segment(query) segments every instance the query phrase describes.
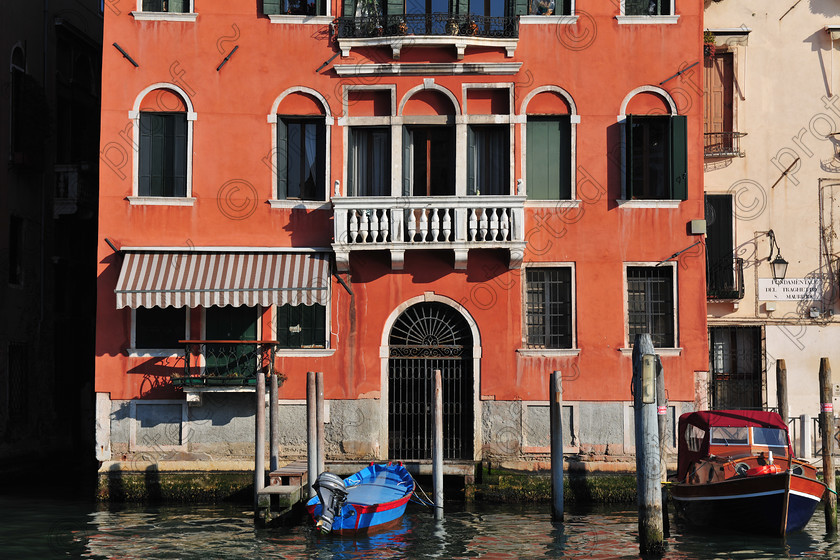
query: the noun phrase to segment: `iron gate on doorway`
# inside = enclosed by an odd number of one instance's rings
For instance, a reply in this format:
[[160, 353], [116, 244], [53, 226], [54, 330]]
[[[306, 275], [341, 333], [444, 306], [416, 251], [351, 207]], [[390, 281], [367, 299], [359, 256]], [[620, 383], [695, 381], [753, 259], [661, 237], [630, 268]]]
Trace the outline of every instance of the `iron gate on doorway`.
[[444, 460], [473, 459], [473, 392], [472, 335], [464, 318], [452, 308], [442, 303], [426, 302], [409, 307], [396, 320], [390, 334], [388, 415], [389, 429], [389, 458], [393, 460], [428, 460], [432, 458], [433, 426], [434, 372], [440, 368], [442, 380]]
[[710, 375], [710, 387], [711, 405], [713, 409], [762, 409], [764, 404], [762, 396], [764, 387], [764, 365], [762, 343], [762, 327], [742, 326], [730, 326], [726, 327], [709, 327]]

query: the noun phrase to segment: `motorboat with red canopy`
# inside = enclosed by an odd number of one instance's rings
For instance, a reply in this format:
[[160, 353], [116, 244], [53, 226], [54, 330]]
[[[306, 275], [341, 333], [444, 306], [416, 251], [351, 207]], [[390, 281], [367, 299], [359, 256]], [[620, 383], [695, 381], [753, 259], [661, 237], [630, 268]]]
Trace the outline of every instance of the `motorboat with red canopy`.
[[670, 491], [679, 517], [691, 524], [701, 526], [711, 525], [739, 531], [783, 535], [803, 528], [811, 518], [827, 487], [816, 478], [816, 468], [794, 457], [787, 425], [777, 413], [764, 411], [718, 410], [693, 412], [681, 415], [678, 425], [678, 470], [676, 478], [670, 485]]

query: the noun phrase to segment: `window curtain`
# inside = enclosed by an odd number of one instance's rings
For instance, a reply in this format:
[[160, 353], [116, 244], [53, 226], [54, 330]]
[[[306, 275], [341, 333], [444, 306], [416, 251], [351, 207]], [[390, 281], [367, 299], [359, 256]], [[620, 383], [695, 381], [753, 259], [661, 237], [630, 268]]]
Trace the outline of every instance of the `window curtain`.
[[351, 181], [349, 192], [353, 196], [390, 196], [390, 135], [388, 129], [376, 128], [357, 128], [350, 131], [350, 169], [348, 174]]
[[473, 126], [468, 129], [468, 194], [499, 195], [508, 195], [510, 190], [509, 179], [509, 127], [505, 125], [500, 126], [490, 125], [488, 126]]

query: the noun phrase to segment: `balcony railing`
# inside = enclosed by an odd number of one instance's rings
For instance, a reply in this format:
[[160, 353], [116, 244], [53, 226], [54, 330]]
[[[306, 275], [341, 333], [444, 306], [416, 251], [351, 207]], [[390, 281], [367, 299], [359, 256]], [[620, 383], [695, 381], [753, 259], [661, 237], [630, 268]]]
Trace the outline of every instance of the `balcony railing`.
[[405, 249], [449, 249], [455, 251], [456, 268], [465, 267], [468, 249], [489, 248], [510, 249], [512, 267], [519, 265], [524, 247], [524, 196], [467, 196], [462, 197], [336, 197], [332, 199], [334, 210], [334, 240], [333, 247], [340, 268], [346, 269], [350, 250], [390, 249], [394, 269], [401, 269]]
[[254, 386], [258, 374], [273, 373], [276, 341], [196, 340], [184, 340], [185, 348], [183, 373], [179, 375], [172, 374], [173, 385], [180, 387], [213, 386]]
[[519, 24], [518, 16], [494, 17], [468, 14], [432, 13], [428, 14], [400, 14], [359, 17], [340, 17], [335, 20], [334, 31], [342, 56], [348, 57], [352, 48], [386, 47], [392, 49], [392, 59], [399, 60], [402, 48], [415, 47], [455, 47], [457, 60], [463, 60], [467, 47], [493, 48], [498, 47], [503, 48], [507, 57], [513, 57], [518, 40]]
[[747, 135], [746, 133], [736, 132], [712, 132], [710, 133], [704, 133], [704, 138], [705, 142], [704, 153], [704, 157], [743, 157], [744, 155], [740, 149], [740, 138]]
[[391, 37], [411, 35], [418, 36], [450, 36], [457, 35], [469, 37], [510, 38], [518, 38], [518, 18], [509, 16], [495, 17], [470, 14], [466, 15], [443, 13], [432, 13], [430, 14], [401, 14], [382, 16], [358, 17], [341, 17], [336, 19], [335, 29], [338, 38], [360, 38]]
[[707, 300], [741, 300], [744, 296], [743, 263], [743, 258], [730, 258], [710, 259], [707, 264]]

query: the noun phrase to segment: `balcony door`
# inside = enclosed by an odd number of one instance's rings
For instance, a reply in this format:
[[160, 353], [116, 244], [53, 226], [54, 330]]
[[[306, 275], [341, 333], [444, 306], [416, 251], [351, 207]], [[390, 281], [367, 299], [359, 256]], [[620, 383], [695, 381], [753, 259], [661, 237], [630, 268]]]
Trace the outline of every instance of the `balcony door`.
[[255, 341], [257, 337], [257, 308], [244, 306], [236, 307], [231, 306], [215, 307], [205, 309], [205, 339], [218, 342], [207, 343], [204, 350], [206, 375], [212, 377], [229, 377], [233, 378], [254, 377], [257, 365], [257, 346], [252, 344], [240, 344], [235, 341]]
[[707, 297], [716, 298], [728, 293], [736, 291], [734, 259], [733, 218], [732, 199], [731, 195], [715, 195], [707, 194], [705, 198], [705, 217], [707, 225], [706, 255], [707, 259]]
[[403, 168], [404, 176], [403, 193], [408, 196], [455, 196], [455, 142], [453, 126], [406, 126], [404, 130], [403, 146], [404, 152]]
[[450, 4], [449, 0], [406, 0], [405, 5], [405, 13], [410, 15], [441, 14], [448, 14], [450, 11]]
[[761, 409], [763, 405], [762, 398], [763, 379], [762, 340], [762, 327], [709, 327], [709, 340], [711, 383], [711, 401], [713, 409]]
[[722, 52], [704, 59], [704, 77], [705, 81], [704, 102], [704, 126], [706, 153], [733, 153], [733, 99], [734, 73], [733, 52]]

